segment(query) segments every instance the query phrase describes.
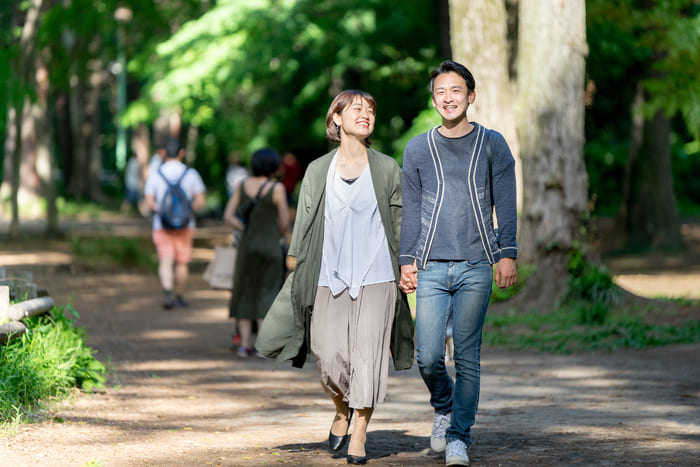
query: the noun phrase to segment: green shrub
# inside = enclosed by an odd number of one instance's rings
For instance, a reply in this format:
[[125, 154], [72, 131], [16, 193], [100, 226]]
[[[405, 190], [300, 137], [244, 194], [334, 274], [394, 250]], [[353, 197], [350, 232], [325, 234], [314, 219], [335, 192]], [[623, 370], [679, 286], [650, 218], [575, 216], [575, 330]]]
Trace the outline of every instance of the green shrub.
[[157, 261], [154, 256], [154, 251], [150, 239], [119, 237], [102, 234], [95, 237], [72, 237], [71, 242], [71, 251], [80, 258], [83, 263], [95, 267], [104, 267], [115, 266], [155, 271], [157, 267]]
[[[93, 350], [85, 344], [85, 330], [74, 326], [72, 321], [65, 316], [63, 307], [54, 307], [51, 315], [47, 314], [27, 319], [28, 332], [22, 336], [12, 340], [6, 345], [0, 347], [0, 421], [7, 422], [17, 417], [18, 412], [32, 409], [42, 402], [50, 398], [64, 396], [73, 386], [88, 391], [103, 388], [106, 380], [106, 368], [102, 363], [95, 359]], [[66, 308], [75, 316], [79, 316], [69, 304]]]

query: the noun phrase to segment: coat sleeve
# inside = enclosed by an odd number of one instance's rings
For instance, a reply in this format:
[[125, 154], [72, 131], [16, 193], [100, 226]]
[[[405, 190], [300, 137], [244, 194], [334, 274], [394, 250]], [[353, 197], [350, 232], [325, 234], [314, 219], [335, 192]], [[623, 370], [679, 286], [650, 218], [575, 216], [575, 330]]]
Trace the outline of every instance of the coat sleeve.
[[392, 175], [391, 185], [393, 188], [390, 194], [389, 204], [390, 204], [392, 228], [395, 238], [393, 239], [394, 245], [399, 245], [401, 229], [402, 209], [403, 205], [402, 190], [402, 181], [401, 170], [395, 162], [391, 173]]
[[295, 219], [292, 235], [288, 251], [288, 255], [294, 257], [298, 257], [302, 233], [302, 229], [308, 220], [308, 217], [311, 204], [311, 177], [308, 171], [302, 180], [299, 194]]

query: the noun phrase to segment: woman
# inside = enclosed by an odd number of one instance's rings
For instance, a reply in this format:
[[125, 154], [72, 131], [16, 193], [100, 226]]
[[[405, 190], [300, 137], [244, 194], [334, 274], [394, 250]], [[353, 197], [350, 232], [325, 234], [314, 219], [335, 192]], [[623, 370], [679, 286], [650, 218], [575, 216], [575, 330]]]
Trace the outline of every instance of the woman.
[[401, 208], [401, 176], [399, 167], [393, 159], [370, 148], [370, 138], [374, 129], [376, 104], [373, 97], [362, 91], [346, 90], [336, 96], [327, 112], [326, 133], [329, 140], [339, 143], [339, 147], [310, 164], [302, 181], [287, 265], [293, 271], [264, 321], [256, 346], [264, 355], [282, 360], [292, 359], [294, 366], [302, 366], [309, 350], [316, 356], [322, 386], [334, 403], [335, 415], [329, 432], [329, 448], [336, 454], [348, 441], [348, 429], [354, 412], [355, 424], [346, 455], [348, 464], [363, 464], [367, 462], [365, 447], [367, 427], [375, 407], [385, 400], [390, 349], [396, 370], [411, 368], [413, 358], [413, 325], [405, 296], [398, 290], [398, 245]]
[[254, 353], [253, 322], [257, 320], [259, 327], [284, 279], [283, 259], [280, 247], [280, 238], [286, 234], [289, 223], [289, 213], [284, 186], [272, 178], [281, 165], [280, 155], [274, 149], [260, 149], [253, 154], [251, 162], [252, 176], [245, 179], [240, 183], [227, 204], [224, 214], [224, 221], [235, 229], [243, 232], [238, 248], [233, 278], [233, 285], [229, 311], [229, 316], [236, 319], [240, 337], [239, 356], [246, 357]]

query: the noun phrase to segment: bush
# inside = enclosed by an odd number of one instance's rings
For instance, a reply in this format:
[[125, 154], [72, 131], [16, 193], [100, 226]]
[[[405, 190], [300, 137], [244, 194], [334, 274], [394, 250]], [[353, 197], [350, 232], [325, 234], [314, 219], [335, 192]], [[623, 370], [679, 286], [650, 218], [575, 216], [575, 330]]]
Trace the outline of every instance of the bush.
[[[64, 315], [64, 307], [54, 307], [52, 313], [27, 319], [28, 332], [22, 336], [10, 341], [6, 346], [0, 346], [0, 421], [6, 422], [16, 418], [19, 412], [34, 409], [41, 401], [66, 395], [71, 388], [77, 387], [87, 391], [104, 388], [106, 369], [102, 363], [95, 359], [93, 350], [85, 344], [85, 330], [74, 327], [73, 322]], [[69, 304], [66, 308], [77, 318], [77, 313]]]
[[151, 239], [118, 237], [105, 234], [101, 234], [95, 237], [72, 237], [71, 242], [72, 252], [86, 265], [96, 268], [115, 267], [130, 268], [142, 270], [153, 271], [157, 270], [157, 260], [154, 256]]

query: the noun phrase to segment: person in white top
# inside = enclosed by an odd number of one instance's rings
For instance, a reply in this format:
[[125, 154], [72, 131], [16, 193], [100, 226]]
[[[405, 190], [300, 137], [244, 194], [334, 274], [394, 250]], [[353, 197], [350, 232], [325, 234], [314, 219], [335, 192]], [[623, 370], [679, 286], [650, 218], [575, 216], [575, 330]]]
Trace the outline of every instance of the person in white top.
[[158, 213], [169, 186], [168, 182], [175, 183], [184, 175], [180, 183], [189, 200], [193, 212], [200, 211], [205, 205], [205, 196], [206, 188], [200, 175], [195, 169], [187, 167], [182, 161], [184, 157], [184, 149], [176, 138], [170, 138], [165, 142], [166, 158], [158, 170], [150, 172], [146, 181], [144, 189], [146, 207], [152, 212], [156, 213], [153, 217], [153, 227], [152, 238], [158, 254], [159, 262], [159, 278], [165, 294], [163, 308], [170, 309], [179, 306], [185, 307], [189, 304], [183, 299], [188, 277], [188, 265], [191, 259], [195, 225], [195, 217], [191, 216], [188, 225], [181, 229], [168, 229], [164, 228]]

